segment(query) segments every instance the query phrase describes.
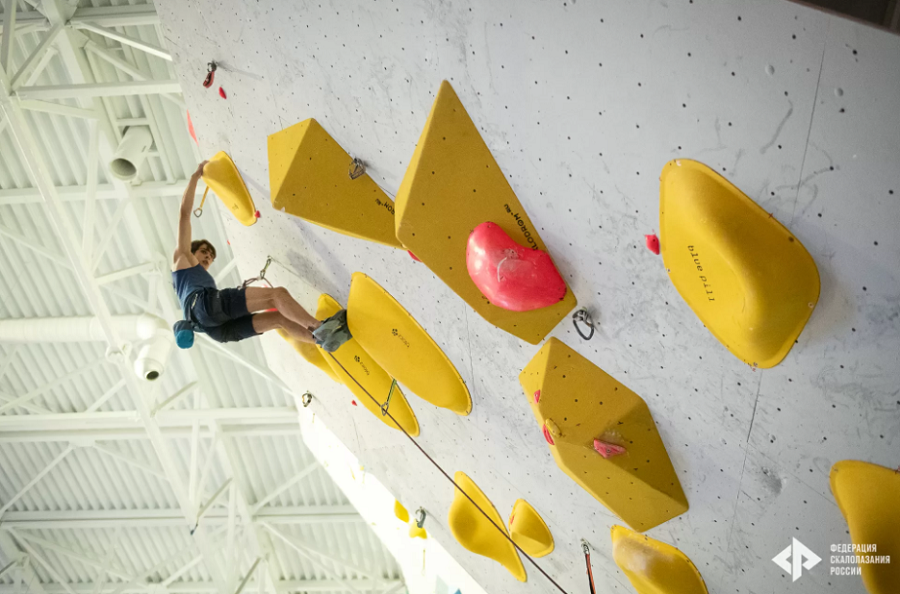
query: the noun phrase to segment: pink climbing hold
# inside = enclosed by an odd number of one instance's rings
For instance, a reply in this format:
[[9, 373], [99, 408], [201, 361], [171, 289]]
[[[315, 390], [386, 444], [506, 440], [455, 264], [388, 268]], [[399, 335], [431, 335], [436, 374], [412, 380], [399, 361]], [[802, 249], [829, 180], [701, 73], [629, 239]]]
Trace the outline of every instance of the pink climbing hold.
[[255, 218], [259, 219], [261, 217], [260, 212], [259, 210], [256, 210], [254, 214], [255, 216]]
[[192, 121], [188, 110], [187, 113], [187, 119], [188, 129], [191, 136], [194, 141], [199, 145], [199, 141], [198, 141]]
[[420, 262], [422, 261], [412, 252], [408, 250], [407, 250], [409, 255], [410, 255], [415, 261]]
[[351, 403], [353, 406], [357, 406], [357, 402], [354, 400], [352, 400]]
[[655, 233], [653, 234], [645, 235], [646, 248], [656, 255], [660, 255], [660, 243], [658, 238]]
[[223, 88], [221, 87], [220, 86], [218, 92], [221, 98], [226, 99], [227, 99], [227, 96]]
[[555, 443], [551, 436], [551, 435], [548, 428], [546, 424], [543, 427], [542, 431], [546, 441], [551, 445], [555, 445]]
[[595, 439], [593, 443], [594, 449], [602, 456], [607, 459], [616, 456], [626, 453], [626, 449], [624, 447], [597, 439]]
[[526, 247], [516, 243], [497, 223], [485, 222], [476, 227], [468, 237], [466, 255], [467, 270], [473, 282], [479, 290], [492, 304], [510, 311], [524, 312], [547, 307], [557, 303], [565, 298], [567, 291], [566, 285], [550, 256], [535, 247]]
[[534, 398], [534, 402], [537, 403], [539, 402], [541, 395], [541, 391], [540, 389], [536, 391], [535, 391], [533, 396]]

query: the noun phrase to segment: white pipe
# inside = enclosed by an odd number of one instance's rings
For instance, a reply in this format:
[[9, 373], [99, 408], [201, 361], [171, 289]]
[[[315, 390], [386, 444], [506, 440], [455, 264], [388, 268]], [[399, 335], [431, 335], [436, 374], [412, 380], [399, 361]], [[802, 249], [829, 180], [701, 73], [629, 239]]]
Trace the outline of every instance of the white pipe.
[[[111, 316], [111, 322], [116, 332], [123, 340], [132, 341], [148, 340], [140, 350], [134, 364], [135, 371], [140, 378], [150, 381], [158, 379], [165, 370], [166, 362], [174, 344], [174, 336], [167, 322], [161, 318], [147, 313], [135, 315]], [[0, 342], [21, 343], [50, 342], [73, 342], [106, 341], [105, 335], [97, 317], [63, 317], [57, 318], [8, 319], [0, 321]]]
[[130, 181], [136, 178], [140, 166], [147, 155], [147, 151], [151, 145], [153, 140], [150, 128], [146, 126], [132, 126], [127, 129], [109, 164], [109, 169], [112, 175], [118, 179], [125, 181]]

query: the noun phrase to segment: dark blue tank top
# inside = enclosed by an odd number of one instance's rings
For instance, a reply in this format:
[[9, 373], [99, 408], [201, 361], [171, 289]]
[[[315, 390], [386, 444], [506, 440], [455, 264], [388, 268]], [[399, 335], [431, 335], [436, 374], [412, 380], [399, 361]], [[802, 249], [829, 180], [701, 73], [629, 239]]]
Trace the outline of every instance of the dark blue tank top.
[[173, 282], [176, 292], [184, 311], [188, 302], [189, 297], [198, 291], [207, 288], [217, 289], [217, 288], [213, 277], [203, 268], [200, 263], [195, 266], [190, 268], [178, 270], [172, 272]]

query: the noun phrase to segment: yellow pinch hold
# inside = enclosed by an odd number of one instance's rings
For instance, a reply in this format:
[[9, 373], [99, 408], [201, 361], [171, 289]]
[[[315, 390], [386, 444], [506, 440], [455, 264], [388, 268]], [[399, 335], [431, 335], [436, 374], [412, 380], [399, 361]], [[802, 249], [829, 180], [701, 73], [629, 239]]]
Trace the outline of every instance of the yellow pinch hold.
[[210, 189], [222, 202], [239, 222], [246, 226], [251, 226], [257, 221], [256, 210], [253, 200], [242, 177], [233, 161], [227, 153], [220, 151], [212, 157], [204, 167], [202, 178], [207, 187], [203, 200]]
[[509, 529], [511, 537], [524, 553], [532, 557], [544, 557], [554, 550], [554, 541], [548, 526], [538, 512], [526, 501], [522, 499], [517, 499], [510, 514]]
[[356, 271], [352, 276], [347, 312], [348, 327], [355, 340], [391, 375], [417, 395], [435, 406], [446, 408], [464, 417], [472, 411], [472, 401], [468, 388], [454, 365], [436, 343], [411, 315], [386, 291], [367, 275]]
[[860, 565], [862, 581], [869, 594], [895, 594], [900, 583], [900, 503], [900, 471], [861, 461], [845, 460], [835, 463], [831, 470], [830, 481], [831, 490], [848, 525], [852, 543], [859, 545], [876, 545], [876, 556], [890, 556], [892, 563], [868, 564]]
[[705, 582], [696, 567], [686, 555], [676, 548], [618, 525], [614, 525], [610, 531], [613, 545], [613, 558], [618, 567], [623, 571], [639, 594], [708, 594]]
[[271, 195], [274, 208], [339, 233], [397, 248], [403, 247], [396, 237], [394, 230], [394, 202], [375, 183], [367, 173], [353, 180], [349, 174], [351, 158], [315, 119], [308, 119], [267, 137]]
[[476, 286], [467, 272], [466, 257], [468, 237], [475, 227], [486, 222], [494, 222], [511, 238], [521, 245], [550, 252], [538, 233], [538, 226], [532, 222], [449, 82], [443, 80], [396, 197], [396, 237], [426, 266], [489, 323], [531, 344], [539, 344], [578, 303], [569, 287], [563, 300], [544, 308], [523, 312], [510, 311], [491, 304]]
[[[574, 481], [635, 530], [643, 532], [688, 511], [688, 504], [679, 479], [647, 405], [639, 396], [568, 346], [555, 338], [550, 338], [521, 372], [519, 380], [529, 404], [557, 465]], [[606, 458], [595, 450], [595, 441], [624, 448], [624, 453]], [[536, 431], [533, 439], [542, 439]]]
[[414, 521], [410, 526], [409, 533], [410, 538], [418, 538], [427, 539], [427, 532], [424, 528], [420, 528]]
[[[333, 353], [327, 353], [317, 347], [340, 380], [355, 395], [358, 402], [383, 423], [393, 429], [399, 430], [390, 417], [381, 413], [380, 406], [388, 396], [393, 381], [391, 377], [360, 345], [356, 340], [352, 338]], [[410, 436], [418, 436], [420, 429], [415, 415], [398, 385], [394, 390], [389, 407], [390, 414]], [[333, 315], [342, 309], [341, 305], [329, 295], [323, 294], [319, 297], [316, 318], [323, 320]], [[372, 395], [379, 403], [374, 402], [365, 392]]]
[[343, 383], [325, 359], [321, 351], [317, 348], [315, 344], [302, 342], [295, 339], [282, 329], [276, 330], [280, 336], [293, 347], [296, 352], [305, 360], [313, 365], [325, 373], [334, 381], [340, 384]]
[[672, 283], [701, 321], [719, 341], [737, 357], [752, 367], [770, 368], [782, 361], [807, 323], [819, 299], [820, 281], [815, 262], [800, 241], [773, 217], [719, 174], [696, 160], [681, 159], [667, 163], [662, 170], [660, 197], [660, 236], [663, 261]]
[[[518, 581], [523, 582], [527, 580], [525, 569], [516, 549], [505, 535], [508, 535], [502, 520], [492, 503], [476, 484], [463, 472], [457, 471], [454, 476], [455, 483], [471, 497], [471, 501], [455, 489], [454, 498], [449, 511], [448, 521], [451, 531], [458, 542], [469, 551], [493, 559], [505, 567]], [[490, 517], [490, 521], [473, 505], [472, 501]]]
[[400, 522], [408, 523], [410, 519], [409, 514], [405, 507], [398, 501], [400, 500], [395, 500], [394, 509], [394, 514]]

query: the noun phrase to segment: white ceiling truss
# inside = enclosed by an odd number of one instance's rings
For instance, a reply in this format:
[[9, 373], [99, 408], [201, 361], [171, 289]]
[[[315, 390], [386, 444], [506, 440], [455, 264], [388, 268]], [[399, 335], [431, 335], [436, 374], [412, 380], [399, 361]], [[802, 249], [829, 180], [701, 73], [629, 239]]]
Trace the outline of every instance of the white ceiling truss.
[[[68, 343], [0, 342], [0, 592], [65, 594], [299, 592], [388, 592], [401, 586], [400, 569], [301, 442], [291, 389], [268, 370], [259, 344], [228, 346], [200, 339], [196, 348], [173, 354], [163, 378], [152, 384], [136, 376], [129, 361], [137, 348], [118, 334], [115, 317], [148, 312], [172, 322], [180, 312], [168, 276], [168, 255], [174, 244], [175, 207], [200, 154], [186, 133], [185, 107], [153, 5], [102, 1], [4, 0], [0, 73], [0, 320], [94, 316], [104, 341]], [[154, 140], [134, 185], [106, 175], [106, 167], [128, 125], [149, 126]], [[214, 211], [195, 227], [218, 246], [217, 281], [235, 283], [238, 275], [218, 216]]]

